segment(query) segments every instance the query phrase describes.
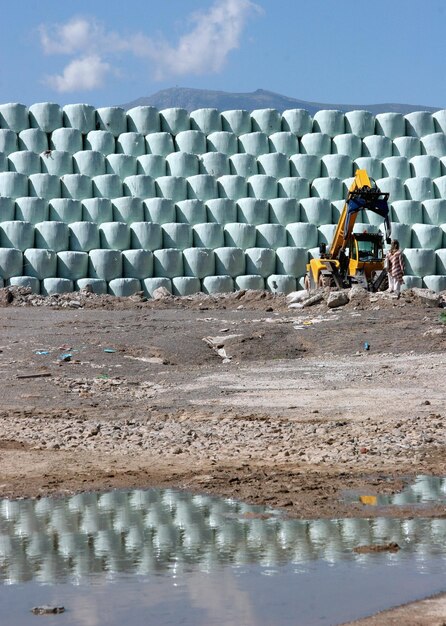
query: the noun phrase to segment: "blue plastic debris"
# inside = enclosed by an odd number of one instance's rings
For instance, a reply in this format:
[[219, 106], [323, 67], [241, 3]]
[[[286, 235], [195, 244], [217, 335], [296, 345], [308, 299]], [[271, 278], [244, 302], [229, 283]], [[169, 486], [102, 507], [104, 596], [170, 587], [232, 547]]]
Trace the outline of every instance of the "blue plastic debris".
[[115, 349], [109, 348], [105, 348], [103, 351], [106, 353], [115, 353], [116, 351]]
[[70, 353], [67, 353], [60, 355], [58, 358], [59, 361], [63, 361], [67, 362], [71, 360], [72, 356], [72, 354]]
[[48, 355], [49, 353], [49, 351], [45, 350], [39, 350], [35, 351], [35, 354], [38, 355]]
[[365, 342], [364, 344], [364, 348], [367, 352], [370, 348], [370, 346], [368, 342]]

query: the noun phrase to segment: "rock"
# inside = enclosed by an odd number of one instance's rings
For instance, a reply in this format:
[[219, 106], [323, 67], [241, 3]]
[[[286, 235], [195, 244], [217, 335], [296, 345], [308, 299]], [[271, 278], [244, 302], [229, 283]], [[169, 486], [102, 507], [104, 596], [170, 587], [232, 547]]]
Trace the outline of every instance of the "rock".
[[152, 296], [154, 300], [159, 300], [172, 297], [172, 295], [168, 290], [168, 289], [162, 286], [154, 290]]
[[72, 300], [67, 303], [69, 308], [80, 308], [82, 305], [80, 301], [74, 300]]
[[366, 289], [359, 285], [353, 285], [348, 292], [348, 297], [350, 301], [355, 300], [363, 300], [367, 298], [369, 298], [369, 293]]
[[349, 297], [345, 291], [333, 291], [328, 295], [327, 305], [329, 308], [333, 308], [346, 305], [349, 301]]
[[420, 288], [412, 288], [412, 291], [415, 296], [419, 298], [422, 302], [428, 306], [433, 307], [439, 307], [442, 299], [440, 294], [436, 293], [430, 289]]
[[[302, 304], [302, 308], [307, 308], [305, 307], [311, 306], [320, 302], [324, 299], [324, 295], [322, 293], [318, 293], [311, 297], [306, 300], [304, 300]], [[295, 303], [293, 304], [297, 304], [299, 303]]]

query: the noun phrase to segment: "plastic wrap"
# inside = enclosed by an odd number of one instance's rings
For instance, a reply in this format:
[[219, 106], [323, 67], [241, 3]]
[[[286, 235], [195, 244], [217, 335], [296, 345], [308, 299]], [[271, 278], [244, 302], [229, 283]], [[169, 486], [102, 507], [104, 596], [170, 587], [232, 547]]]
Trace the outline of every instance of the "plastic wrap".
[[128, 297], [135, 294], [136, 292], [141, 291], [141, 283], [139, 279], [127, 277], [125, 278], [117, 278], [109, 281], [108, 286], [108, 293], [115, 296], [120, 297]]
[[101, 107], [96, 110], [96, 129], [111, 132], [114, 137], [117, 137], [123, 133], [127, 133], [127, 119], [125, 110], [120, 107]]
[[234, 133], [225, 131], [220, 131], [209, 134], [207, 138], [207, 151], [213, 151], [220, 152], [229, 156], [231, 156], [238, 153], [238, 144], [237, 137]]
[[163, 243], [163, 248], [174, 248], [182, 250], [192, 246], [192, 230], [190, 225], [186, 223], [167, 223], [162, 225]]
[[[387, 192], [390, 194], [388, 202], [392, 203], [399, 200], [405, 200], [406, 198], [406, 192], [404, 184], [402, 180], [398, 178], [392, 177], [388, 177], [386, 178], [376, 179], [376, 183], [379, 188], [382, 192]], [[407, 199], [412, 199], [408, 195]]]
[[192, 199], [196, 198], [205, 201], [218, 197], [218, 188], [216, 179], [212, 176], [205, 174], [200, 174], [198, 175], [187, 177], [187, 193], [188, 199]]
[[335, 177], [327, 177], [323, 178], [319, 178], [312, 180], [310, 193], [312, 197], [324, 198], [333, 201], [343, 199], [345, 194], [343, 189], [342, 180]]
[[[250, 197], [268, 200], [278, 197], [278, 190], [277, 179], [271, 176], [260, 174], [249, 177], [247, 180], [248, 186], [248, 195]], [[285, 178], [281, 180], [291, 180]]]
[[375, 158], [381, 160], [392, 155], [393, 146], [392, 141], [389, 137], [380, 135], [372, 135], [362, 139], [363, 145], [362, 156], [367, 156]]
[[93, 197], [93, 187], [91, 178], [80, 174], [67, 174], [60, 178], [61, 188], [61, 196], [65, 198], [71, 198], [81, 200], [87, 199]]
[[394, 177], [399, 178], [403, 181], [411, 177], [411, 169], [409, 161], [406, 157], [398, 156], [392, 156], [382, 160], [382, 172], [385, 177]]
[[281, 125], [282, 121], [280, 113], [276, 109], [270, 108], [258, 109], [254, 110], [250, 113], [251, 121], [251, 128], [253, 132], [259, 131], [269, 135], [281, 131]]
[[273, 224], [281, 224], [285, 226], [291, 223], [300, 221], [300, 202], [294, 198], [278, 198], [269, 200], [269, 205], [270, 209], [269, 214], [269, 222]]
[[274, 293], [282, 293], [287, 294], [296, 291], [297, 285], [296, 279], [294, 276], [286, 275], [273, 274], [266, 279], [266, 284], [269, 290]]
[[404, 136], [406, 131], [405, 118], [401, 113], [391, 112], [386, 113], [381, 113], [375, 116], [375, 133], [379, 135], [383, 135], [388, 137], [392, 140]]
[[202, 108], [192, 111], [190, 114], [190, 126], [192, 130], [198, 130], [204, 133], [205, 135], [222, 130], [222, 125], [220, 112], [214, 108]]
[[56, 277], [57, 271], [57, 256], [55, 250], [45, 249], [28, 248], [24, 251], [23, 258], [23, 274], [27, 276], [31, 276], [41, 280], [48, 278]]
[[246, 178], [253, 175], [258, 174], [257, 160], [255, 156], [250, 154], [244, 153], [239, 154], [234, 154], [229, 157], [230, 169], [230, 173], [242, 176]]
[[[137, 161], [136, 157], [125, 154], [110, 154], [105, 157], [105, 173], [117, 175], [122, 180], [129, 176], [135, 175], [138, 173], [146, 173], [142, 171], [138, 172]], [[155, 176], [162, 174], [157, 171]], [[165, 166], [161, 173], [165, 173]], [[153, 156], [151, 155], [143, 155], [146, 156]]]
[[333, 236], [337, 225], [331, 224], [325, 224], [318, 227], [319, 236], [318, 239], [319, 244], [324, 243], [328, 245], [332, 244]]
[[432, 181], [434, 186], [434, 197], [438, 199], [441, 199], [446, 198], [446, 175], [435, 179]]
[[160, 111], [161, 131], [171, 133], [172, 135], [176, 135], [180, 132], [190, 130], [190, 120], [188, 110], [181, 108], [176, 107], [172, 108], [167, 108]]
[[230, 174], [230, 170], [229, 159], [227, 155], [219, 152], [206, 152], [200, 156], [199, 163], [199, 173], [212, 175], [216, 178]]
[[78, 129], [82, 134], [86, 134], [96, 128], [96, 111], [93, 106], [86, 104], [68, 104], [63, 107], [63, 125], [66, 127]]
[[106, 130], [93, 130], [88, 133], [85, 139], [85, 150], [92, 150], [97, 151], [101, 153], [105, 156], [115, 153], [115, 138], [112, 133]]
[[282, 130], [291, 132], [297, 136], [300, 137], [312, 131], [313, 121], [307, 110], [303, 109], [289, 109], [282, 112]]
[[6, 103], [4, 104], [0, 104], [0, 127], [2, 128], [11, 130], [18, 133], [23, 130], [29, 128], [29, 115], [27, 107], [20, 103]]
[[333, 153], [340, 155], [344, 155], [348, 156], [352, 160], [361, 157], [362, 153], [362, 140], [358, 136], [348, 133], [337, 136], [333, 138], [332, 143], [332, 147]]
[[412, 177], [423, 177], [436, 178], [442, 175], [440, 158], [430, 155], [421, 155], [410, 158], [410, 168]]
[[13, 276], [21, 276], [23, 271], [23, 255], [21, 250], [14, 248], [0, 248], [0, 277], [5, 280], [10, 278]]
[[82, 221], [82, 217], [83, 211], [81, 202], [77, 200], [65, 198], [54, 198], [48, 203], [49, 216], [39, 221], [45, 222], [46, 220], [64, 222], [68, 224], [70, 223]]
[[252, 126], [251, 117], [249, 112], [245, 110], [229, 110], [221, 113], [222, 130], [231, 132], [238, 136], [252, 131]]
[[155, 185], [156, 195], [164, 198], [168, 198], [175, 202], [187, 199], [187, 182], [184, 177], [174, 176], [166, 176], [162, 177], [158, 177], [155, 181]]
[[431, 224], [435, 225], [446, 224], [446, 199], [431, 199], [423, 201], [423, 219], [416, 222], [417, 223], [422, 222], [426, 224]]
[[128, 174], [128, 175], [139, 174], [144, 174], [156, 178], [166, 175], [167, 169], [166, 160], [164, 156], [156, 154], [148, 154], [140, 156], [136, 160], [136, 171]]
[[[28, 215], [25, 217], [20, 214], [16, 215], [16, 206], [13, 198], [9, 197], [0, 196], [0, 223], [4, 221], [11, 221], [15, 220], [28, 221], [32, 221], [27, 219]], [[26, 206], [29, 199], [27, 196], [23, 198], [16, 198], [16, 204], [18, 200]], [[27, 209], [25, 209], [27, 215], [28, 212]], [[32, 199], [33, 201], [38, 199]]]
[[74, 285], [73, 281], [67, 278], [53, 277], [42, 279], [41, 284], [41, 294], [47, 296], [57, 294], [72, 293], [74, 290]]
[[98, 228], [100, 236], [100, 247], [104, 249], [119, 250], [125, 250], [130, 248], [130, 232], [129, 227], [126, 223], [120, 222], [108, 222], [110, 223], [103, 222]]
[[324, 133], [316, 132], [302, 135], [300, 142], [300, 153], [314, 155], [322, 157], [323, 156], [331, 153], [331, 140], [330, 136]]
[[205, 277], [202, 281], [202, 291], [207, 294], [229, 293], [234, 291], [234, 282], [233, 278], [227, 275], [222, 275], [220, 276], [213, 276]]
[[117, 174], [104, 174], [102, 175], [96, 176], [91, 179], [93, 192], [92, 197], [109, 198], [111, 199], [121, 197], [124, 195], [131, 195], [123, 192], [128, 190], [128, 182], [129, 178], [132, 180], [135, 177], [127, 177], [123, 183]]
[[111, 200], [107, 198], [87, 198], [82, 201], [82, 216], [81, 220], [85, 221], [94, 222], [98, 224], [105, 222], [109, 222], [113, 221], [113, 210]]
[[430, 134], [426, 135], [421, 138], [421, 145], [423, 154], [431, 155], [440, 158], [446, 155], [446, 135], [442, 132], [437, 132]]
[[264, 278], [275, 272], [276, 266], [276, 251], [270, 248], [262, 247], [253, 247], [245, 250], [245, 262], [246, 264], [245, 269], [247, 274], [259, 275]]
[[227, 275], [233, 277], [245, 274], [245, 256], [244, 252], [241, 248], [233, 247], [225, 247], [223, 248], [217, 248], [214, 250], [215, 258], [215, 269], [216, 275]]
[[107, 294], [107, 285], [106, 281], [102, 279], [92, 278], [83, 278], [77, 280], [75, 286], [76, 290], [80, 290], [86, 288], [87, 286], [90, 287], [95, 294]]
[[89, 251], [89, 278], [99, 278], [108, 282], [109, 281], [122, 276], [122, 255], [120, 251], [116, 250], [110, 250], [97, 249]]
[[375, 118], [369, 111], [363, 110], [353, 110], [345, 113], [345, 125], [346, 133], [351, 133], [361, 138], [375, 133]]
[[147, 297], [152, 297], [153, 293], [156, 289], [160, 287], [165, 287], [172, 294], [172, 282], [169, 278], [165, 277], [155, 277], [153, 278], [148, 278], [142, 281], [142, 286], [144, 293]]
[[358, 169], [365, 169], [369, 177], [376, 179], [380, 179], [383, 175], [382, 165], [381, 161], [372, 157], [361, 157], [354, 160], [353, 165], [353, 174], [355, 174]]
[[207, 152], [207, 146], [206, 135], [202, 132], [198, 130], [188, 130], [179, 133], [176, 135], [174, 143], [177, 151], [198, 155]]
[[433, 275], [435, 274], [436, 264], [436, 257], [434, 249], [428, 249], [406, 248], [403, 252], [405, 272], [408, 275], [420, 276]]
[[257, 234], [256, 239], [256, 247], [263, 247], [275, 250], [287, 245], [287, 234], [284, 226], [280, 224], [261, 224], [256, 227]]
[[222, 224], [237, 222], [237, 207], [234, 200], [227, 198], [208, 199], [205, 204], [206, 208], [208, 222], [216, 222]]
[[421, 154], [421, 143], [419, 137], [399, 137], [393, 141], [393, 154], [397, 156], [404, 156], [409, 159], [413, 157]]
[[315, 197], [311, 198], [306, 198], [301, 200], [300, 205], [300, 220], [303, 222], [308, 222], [319, 226], [323, 224], [331, 224], [332, 220], [332, 212], [331, 203], [328, 199]]
[[276, 249], [276, 272], [279, 274], [289, 275], [297, 278], [305, 275], [306, 271], [306, 265], [308, 261], [308, 257], [307, 248], [288, 247], [281, 247]]
[[59, 128], [52, 132], [49, 147], [51, 150], [64, 151], [73, 154], [79, 151], [83, 150], [83, 141], [81, 132], [74, 128]]
[[336, 177], [342, 179], [348, 178], [353, 175], [353, 166], [351, 158], [343, 154], [335, 154], [331, 155], [326, 155], [321, 158], [321, 177]]
[[48, 137], [46, 133], [39, 129], [34, 128], [32, 129], [28, 129], [21, 131], [18, 135], [18, 144], [19, 150], [28, 150], [37, 154], [38, 154], [47, 150], [49, 146], [48, 141]]
[[[48, 200], [54, 198], [60, 198], [62, 194], [61, 185], [61, 179], [57, 176], [44, 173], [32, 174], [28, 176], [29, 184], [28, 191], [30, 196], [40, 197]], [[20, 195], [26, 195], [25, 193]]]
[[215, 261], [214, 250], [206, 248], [200, 247], [198, 248], [189, 248], [183, 250], [183, 258], [184, 272], [185, 276], [191, 276], [199, 278], [203, 278], [206, 276], [211, 276], [215, 274]]
[[93, 249], [99, 248], [100, 242], [99, 232], [97, 224], [93, 222], [84, 221], [80, 222], [69, 224], [69, 249], [75, 251], [88, 252]]
[[345, 133], [345, 121], [344, 112], [337, 110], [318, 110], [313, 117], [313, 132], [320, 132], [326, 134], [331, 137]]
[[171, 134], [166, 132], [159, 132], [146, 135], [146, 152], [149, 154], [154, 154], [158, 155], [165, 156], [175, 151], [174, 147], [173, 138]]
[[416, 111], [405, 115], [406, 124], [405, 127], [405, 134], [408, 136], [422, 137], [431, 134], [435, 132], [434, 120], [431, 113], [426, 111]]
[[28, 111], [29, 113], [29, 123], [32, 128], [38, 128], [45, 133], [50, 133], [56, 129], [63, 126], [63, 112], [59, 104], [47, 102], [43, 102], [41, 103], [36, 103], [30, 106]]
[[122, 184], [123, 193], [122, 195], [140, 198], [151, 198], [156, 196], [155, 183], [154, 179], [150, 176], [142, 174], [139, 174], [131, 176], [125, 178]]
[[155, 222], [159, 224], [174, 222], [176, 219], [176, 214], [175, 205], [173, 201], [167, 198], [151, 198], [143, 200], [144, 216], [145, 221]]
[[199, 160], [196, 154], [184, 152], [173, 152], [166, 157], [166, 171], [168, 176], [178, 176], [187, 177], [197, 175], [199, 172]]
[[218, 196], [221, 198], [227, 198], [233, 200], [237, 200], [240, 198], [245, 198], [248, 194], [248, 186], [246, 180], [243, 176], [236, 175], [230, 174], [232, 175], [224, 175], [218, 178], [217, 183]]
[[36, 294], [40, 294], [40, 282], [38, 278], [27, 276], [14, 276], [7, 280], [8, 285], [20, 287], [27, 288], [31, 289], [31, 293]]
[[298, 140], [295, 134], [288, 131], [282, 131], [271, 134], [269, 137], [269, 145], [271, 153], [276, 152], [284, 154], [290, 156], [299, 153], [299, 147]]
[[151, 222], [135, 222], [130, 225], [131, 245], [131, 249], [143, 249], [151, 251], [162, 248], [162, 241], [163, 235], [160, 224]]
[[309, 249], [318, 246], [318, 231], [315, 224], [300, 222], [296, 223], [289, 224], [286, 228], [287, 234], [287, 242], [289, 246], [300, 247]]
[[63, 278], [74, 280], [86, 277], [88, 274], [88, 252], [72, 251], [59, 251], [57, 255], [57, 276]]
[[71, 153], [65, 151], [53, 150], [44, 153], [40, 155], [41, 165], [41, 172], [56, 175], [60, 177], [66, 174], [73, 174], [73, 158]]
[[0, 246], [8, 248], [16, 248], [22, 251], [34, 247], [34, 225], [28, 222], [22, 221], [2, 221], [0, 224]]
[[149, 106], [137, 106], [127, 111], [127, 127], [129, 132], [137, 132], [145, 135], [151, 133], [159, 132], [161, 127], [160, 122], [159, 111], [155, 107]]
[[206, 207], [202, 200], [195, 199], [179, 201], [176, 205], [176, 219], [171, 221], [175, 221], [179, 223], [183, 223], [192, 225], [206, 222]]
[[258, 164], [258, 171], [260, 175], [262, 174], [271, 176], [275, 178], [290, 177], [290, 166], [288, 157], [284, 154], [276, 152], [274, 153], [260, 155], [257, 160]]
[[251, 224], [246, 224], [236, 222], [238, 223], [227, 223], [224, 227], [224, 234], [225, 246], [247, 249], [245, 248], [256, 247], [256, 227]]
[[3, 168], [3, 171], [17, 172], [26, 175], [41, 173], [41, 163], [39, 155], [34, 152], [25, 150], [22, 150], [9, 154], [7, 161], [8, 166]]
[[304, 154], [290, 156], [290, 172], [291, 176], [296, 176], [311, 181], [321, 176], [321, 157], [316, 155]]
[[15, 172], [0, 172], [0, 196], [14, 198], [26, 196], [28, 195], [28, 179], [26, 175]]
[[176, 277], [172, 278], [172, 290], [174, 295], [179, 296], [188, 296], [192, 295], [201, 291], [201, 283], [199, 278], [189, 276], [187, 277]]
[[234, 278], [235, 290], [265, 290], [265, 281], [263, 277], [258, 275], [245, 275]]
[[192, 229], [193, 233], [193, 245], [196, 247], [201, 247], [213, 249], [224, 246], [225, 241], [223, 225], [219, 223], [205, 223], [194, 225]]
[[144, 210], [141, 198], [125, 196], [126, 197], [117, 198], [113, 199], [111, 203], [113, 208], [113, 214], [112, 221], [117, 221], [129, 224], [136, 222], [142, 222], [144, 219]]
[[251, 198], [241, 198], [237, 203], [237, 221], [243, 223], [256, 225], [268, 223], [269, 221], [269, 206], [266, 200]]
[[391, 209], [391, 213], [393, 221], [410, 225], [417, 223], [421, 223], [423, 220], [423, 214], [421, 202], [412, 200], [400, 200], [392, 203]]
[[410, 199], [422, 201], [435, 198], [434, 187], [433, 183], [431, 178], [427, 177], [415, 177], [406, 180], [404, 184], [406, 191], [406, 195], [407, 199]]
[[35, 247], [37, 248], [50, 249], [56, 252], [68, 249], [69, 233], [68, 226], [65, 222], [55, 221], [46, 221], [35, 224]]
[[18, 150], [18, 141], [16, 133], [8, 129], [0, 129], [0, 152], [7, 155]]
[[182, 250], [171, 248], [167, 249], [162, 249], [154, 251], [153, 255], [154, 261], [154, 275], [157, 277], [166, 277], [171, 278], [183, 275], [183, 259]]
[[430, 276], [424, 276], [423, 281], [423, 286], [436, 292], [441, 292], [446, 290], [446, 275], [434, 275]]
[[104, 155], [98, 151], [90, 150], [83, 150], [74, 154], [73, 155], [73, 172], [91, 177], [97, 176], [106, 173], [105, 159]]
[[441, 275], [446, 275], [446, 248], [441, 248], [436, 250], [436, 274]]
[[412, 227], [412, 241], [411, 245], [413, 248], [438, 249], [442, 247], [443, 237], [443, 232], [440, 226], [428, 224], [414, 224]]
[[133, 249], [131, 250], [126, 250], [122, 252], [123, 272], [123, 277], [130, 278], [144, 279], [153, 276], [153, 255], [151, 251], [146, 249]]

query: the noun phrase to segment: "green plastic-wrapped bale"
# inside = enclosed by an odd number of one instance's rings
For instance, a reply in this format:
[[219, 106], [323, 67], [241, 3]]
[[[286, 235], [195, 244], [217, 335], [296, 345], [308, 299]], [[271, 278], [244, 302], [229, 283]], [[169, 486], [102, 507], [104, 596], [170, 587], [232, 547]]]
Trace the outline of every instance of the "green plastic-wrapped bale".
[[12, 172], [17, 172], [26, 175], [41, 173], [41, 160], [39, 155], [34, 152], [26, 150], [22, 150], [15, 152], [8, 155], [7, 162], [8, 166], [3, 168], [3, 171], [8, 170]]
[[72, 251], [59, 251], [57, 254], [57, 277], [66, 278], [74, 281], [88, 276], [88, 252]]
[[123, 270], [123, 276], [129, 278], [145, 279], [153, 276], [153, 255], [151, 251], [146, 249], [133, 249], [131, 250], [126, 250], [122, 252]]
[[121, 250], [125, 250], [130, 248], [130, 232], [128, 224], [121, 222], [111, 222], [107, 223], [105, 222], [98, 226], [100, 238], [100, 246], [102, 249]]
[[202, 108], [192, 111], [190, 114], [190, 126], [192, 130], [198, 130], [207, 135], [213, 132], [217, 132], [222, 130], [221, 114], [216, 108]]
[[237, 201], [237, 221], [242, 223], [255, 225], [266, 224], [269, 222], [269, 205], [267, 200], [265, 200], [254, 198], [242, 198]]
[[53, 277], [44, 278], [41, 282], [41, 294], [48, 296], [58, 294], [70, 293], [74, 292], [74, 285], [73, 281], [67, 278]]
[[68, 226], [65, 222], [55, 221], [46, 221], [35, 224], [35, 247], [40, 248], [53, 250], [56, 252], [63, 250], [67, 250], [69, 247], [69, 231]]
[[252, 224], [241, 223], [237, 222], [238, 223], [229, 223], [224, 226], [224, 232], [225, 246], [244, 249], [256, 246], [256, 227]]
[[83, 221], [80, 222], [69, 224], [69, 249], [73, 251], [89, 252], [91, 250], [100, 248], [100, 240], [98, 226], [97, 224], [91, 221]]
[[258, 275], [264, 278], [276, 272], [276, 251], [270, 248], [262, 247], [253, 247], [245, 250], [246, 274]]
[[57, 256], [55, 250], [45, 249], [28, 248], [24, 251], [23, 258], [23, 275], [32, 276], [40, 280], [56, 277], [57, 273]]
[[5, 280], [10, 278], [13, 276], [21, 276], [23, 269], [23, 254], [21, 250], [14, 248], [0, 248], [0, 277]]
[[109, 281], [108, 286], [108, 292], [112, 295], [119, 297], [128, 297], [135, 294], [137, 292], [141, 291], [141, 283], [139, 279], [127, 277], [125, 278], [117, 278]]
[[185, 276], [191, 276], [199, 278], [203, 278], [206, 276], [211, 276], [215, 274], [215, 260], [214, 251], [211, 249], [201, 247], [199, 248], [189, 248], [183, 250], [183, 256], [184, 272]]
[[61, 197], [66, 198], [71, 198], [81, 200], [87, 199], [93, 197], [93, 189], [92, 180], [90, 177], [80, 174], [67, 174], [60, 178], [61, 190]]
[[158, 109], [152, 106], [138, 106], [127, 110], [127, 127], [129, 132], [136, 132], [145, 135], [152, 133], [159, 132], [161, 128], [159, 113]]
[[209, 276], [202, 279], [202, 291], [207, 294], [211, 294], [230, 293], [234, 291], [234, 281], [232, 277], [228, 275], [217, 275], [215, 276]]
[[34, 225], [25, 221], [15, 221], [2, 221], [0, 224], [0, 246], [8, 248], [16, 248], [22, 251], [34, 247]]
[[291, 223], [300, 221], [300, 202], [294, 198], [278, 198], [276, 199], [269, 199], [269, 205], [270, 209], [268, 222], [273, 223], [281, 224], [285, 226]]
[[91, 177], [101, 175], [106, 173], [105, 157], [101, 152], [90, 150], [83, 150], [73, 154], [73, 172]]
[[192, 227], [193, 235], [193, 245], [196, 247], [201, 247], [213, 249], [224, 246], [225, 243], [223, 225], [220, 223], [204, 223], [195, 225]]
[[131, 249], [143, 249], [151, 251], [162, 248], [162, 232], [160, 224], [151, 222], [135, 222], [130, 225]]
[[65, 127], [77, 129], [83, 134], [85, 134], [96, 129], [96, 111], [93, 106], [86, 104], [68, 104], [63, 107], [63, 124]]
[[197, 154], [181, 151], [179, 152], [174, 152], [166, 156], [166, 173], [170, 176], [179, 176], [186, 177], [197, 175], [199, 172], [199, 160]]
[[122, 277], [122, 256], [121, 251], [113, 250], [96, 249], [89, 252], [89, 278], [99, 278], [108, 282], [113, 279]]
[[199, 224], [206, 222], [206, 206], [202, 200], [194, 199], [184, 200], [176, 203], [176, 222], [188, 224], [192, 225]]
[[44, 102], [40, 103], [35, 103], [29, 107], [29, 120], [31, 128], [37, 128], [41, 130], [45, 133], [51, 133], [56, 129], [63, 126], [63, 111], [59, 104], [48, 102]]

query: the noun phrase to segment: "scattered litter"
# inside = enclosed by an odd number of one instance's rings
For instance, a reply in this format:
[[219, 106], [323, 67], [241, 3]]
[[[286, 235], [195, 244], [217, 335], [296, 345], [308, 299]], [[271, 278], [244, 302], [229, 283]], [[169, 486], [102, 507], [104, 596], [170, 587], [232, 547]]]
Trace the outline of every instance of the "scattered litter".
[[51, 372], [42, 372], [38, 373], [31, 374], [17, 375], [16, 378], [18, 379], [39, 378], [45, 377], [49, 377], [52, 375]]
[[116, 351], [115, 349], [111, 348], [105, 348], [103, 351], [106, 353], [115, 353]]
[[36, 350], [35, 353], [37, 355], [49, 355], [50, 352], [47, 350]]
[[220, 329], [219, 333], [220, 332], [224, 333], [229, 331], [229, 328], [222, 328], [224, 329]]
[[219, 356], [223, 359], [222, 363], [228, 363], [231, 361], [232, 357], [227, 354], [224, 344], [235, 338], [242, 337], [242, 334], [235, 334], [231, 335], [220, 336], [210, 337], [204, 337], [202, 340], [210, 346], [214, 351]]
[[125, 355], [124, 358], [135, 360], [148, 363], [157, 364], [165, 364], [165, 360], [159, 357], [138, 357], [127, 355]]
[[303, 290], [301, 291], [295, 291], [290, 293], [286, 296], [286, 300], [289, 305], [297, 303], [300, 303], [309, 298], [310, 294], [308, 290]]
[[70, 353], [64, 353], [58, 357], [58, 361], [63, 362], [67, 362], [71, 361], [72, 357], [72, 354]]
[[376, 506], [378, 502], [377, 497], [378, 496], [365, 495], [363, 496], [359, 496], [359, 501], [364, 505]]
[[302, 307], [305, 308], [309, 306], [311, 306], [320, 302], [324, 299], [324, 295], [321, 293], [322, 294], [317, 294], [309, 298], [302, 303]]
[[31, 612], [35, 615], [41, 615], [60, 614], [65, 612], [65, 608], [62, 606], [39, 606], [37, 607], [32, 607]]
[[367, 342], [365, 342], [364, 345], [364, 350], [368, 351], [370, 348], [370, 344]]

